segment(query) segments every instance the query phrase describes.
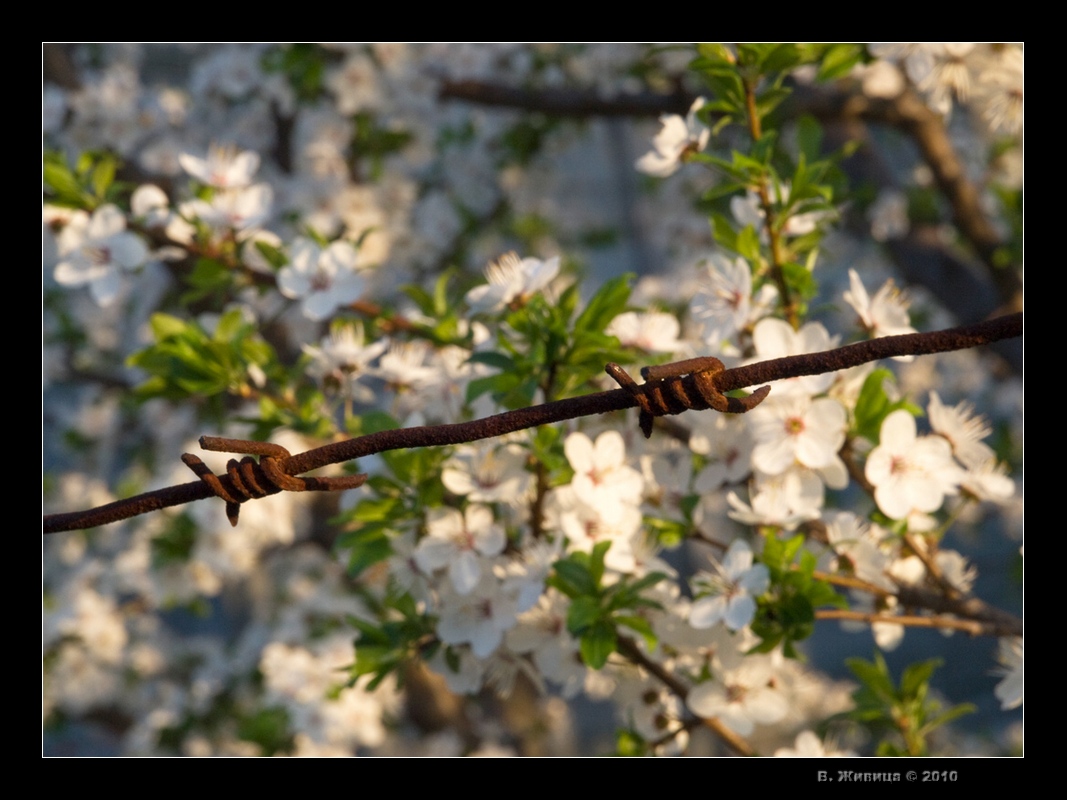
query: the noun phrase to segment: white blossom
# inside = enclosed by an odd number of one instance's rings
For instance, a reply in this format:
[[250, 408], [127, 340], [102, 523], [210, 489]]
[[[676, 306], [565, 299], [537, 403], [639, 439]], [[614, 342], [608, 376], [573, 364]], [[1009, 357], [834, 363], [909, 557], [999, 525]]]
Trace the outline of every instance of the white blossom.
[[696, 115], [706, 102], [704, 98], [698, 98], [692, 105], [685, 119], [678, 115], [661, 115], [660, 120], [663, 127], [653, 140], [654, 149], [638, 159], [635, 166], [639, 171], [658, 177], [666, 177], [674, 173], [691, 154], [702, 151], [707, 145], [710, 138], [710, 130], [698, 120]]

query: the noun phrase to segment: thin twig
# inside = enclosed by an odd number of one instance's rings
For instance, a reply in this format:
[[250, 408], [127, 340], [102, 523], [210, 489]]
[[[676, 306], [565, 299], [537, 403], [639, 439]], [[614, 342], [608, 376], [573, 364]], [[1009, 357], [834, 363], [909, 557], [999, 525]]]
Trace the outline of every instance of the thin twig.
[[940, 589], [943, 595], [950, 599], [955, 599], [960, 596], [961, 592], [945, 578], [939, 566], [923, 544], [916, 540], [913, 534], [905, 532], [902, 536], [904, 542], [925, 567], [930, 578]]
[[896, 595], [900, 604], [907, 608], [922, 608], [941, 613], [949, 613], [962, 618], [988, 623], [994, 627], [998, 635], [1024, 636], [1024, 621], [1011, 613], [990, 605], [979, 599], [971, 596], [955, 598], [946, 597], [940, 593], [929, 588], [900, 585], [897, 590]]
[[[764, 225], [770, 252], [770, 273], [779, 293], [780, 305], [787, 320], [794, 329], [799, 328], [799, 321], [789, 285], [784, 276], [784, 260], [782, 255], [781, 234], [776, 223], [776, 212], [770, 195], [768, 178], [764, 175], [758, 179], [757, 192], [764, 217]], [[755, 79], [745, 78], [744, 82], [746, 110], [750, 135], [754, 146], [758, 143], [762, 136], [762, 127], [756, 101]]]
[[[383, 431], [326, 445], [276, 461], [283, 473], [294, 476], [319, 468], [391, 450], [452, 445], [498, 437], [517, 431], [581, 417], [627, 409], [639, 404], [631, 391], [617, 389], [510, 411], [475, 421]], [[972, 325], [939, 331], [894, 336], [857, 343], [829, 351], [774, 359], [726, 370], [715, 375], [717, 390], [726, 392], [788, 378], [832, 372], [899, 355], [920, 355], [965, 349], [1023, 335], [1023, 316], [1021, 312]], [[201, 480], [161, 489], [85, 511], [46, 515], [43, 521], [44, 534], [90, 528], [215, 495], [211, 487]], [[680, 379], [687, 392], [695, 396], [699, 394], [696, 384], [698, 376], [690, 375]], [[228, 474], [218, 477], [228, 492], [236, 491]]]
[[811, 573], [813, 578], [835, 585], [866, 592], [882, 597], [893, 595], [892, 591], [883, 588], [862, 579], [853, 576], [836, 574], [816, 570]]
[[835, 619], [859, 621], [871, 624], [880, 623], [896, 624], [915, 627], [961, 630], [975, 636], [979, 635], [994, 636], [1015, 635], [1006, 631], [997, 623], [986, 623], [970, 620], [963, 620], [952, 617], [933, 617], [862, 612], [842, 609], [820, 609], [815, 611], [815, 619]]
[[[689, 692], [689, 687], [667, 669], [644, 654], [633, 640], [627, 637], [618, 637], [618, 652], [633, 663], [643, 668], [659, 680], [684, 702]], [[746, 756], [758, 755], [750, 744], [716, 718], [711, 718], [700, 718], [704, 724], [737, 753]]]

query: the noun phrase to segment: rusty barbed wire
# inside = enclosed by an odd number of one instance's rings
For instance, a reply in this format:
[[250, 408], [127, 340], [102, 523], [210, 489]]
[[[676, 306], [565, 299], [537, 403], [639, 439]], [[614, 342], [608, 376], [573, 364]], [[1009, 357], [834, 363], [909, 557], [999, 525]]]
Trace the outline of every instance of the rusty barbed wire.
[[[640, 410], [639, 425], [646, 439], [651, 437], [654, 418], [658, 416], [679, 414], [686, 410], [705, 410], [710, 408], [723, 413], [745, 413], [763, 401], [771, 390], [768, 385], [743, 398], [729, 397], [722, 393], [716, 384], [717, 376], [725, 371], [725, 366], [719, 359], [712, 357], [699, 357], [667, 364], [642, 368], [641, 373], [646, 383], [638, 385], [622, 367], [615, 363], [606, 364], [605, 372], [634, 398]], [[690, 394], [682, 377], [691, 376], [691, 382], [698, 394]]]
[[[197, 455], [186, 453], [180, 458], [211, 490], [215, 495], [226, 502], [226, 515], [232, 526], [237, 527], [240, 503], [285, 491], [339, 491], [358, 487], [367, 480], [368, 474], [359, 474], [350, 476], [298, 478], [286, 473], [278, 459], [290, 459], [291, 455], [285, 447], [269, 442], [204, 436], [199, 440], [203, 450], [247, 455], [239, 461], [231, 458], [227, 464], [228, 483], [224, 484]], [[251, 455], [261, 456], [257, 463]]]
[[[237, 505], [255, 497], [255, 490], [270, 494], [280, 491], [332, 491], [360, 485], [366, 476], [293, 478], [315, 469], [391, 450], [452, 445], [497, 437], [520, 430], [576, 418], [637, 407], [657, 389], [661, 399], [649, 400], [648, 416], [653, 417], [661, 401], [668, 410], [683, 396], [693, 403], [707, 390], [707, 376], [714, 367], [705, 359], [696, 359], [707, 366], [701, 370], [692, 359], [647, 369], [644, 374], [660, 384], [645, 391], [640, 386], [595, 393], [515, 410], [468, 422], [388, 430], [333, 443], [295, 455], [275, 444], [203, 436], [200, 440], [202, 448], [261, 456], [258, 464], [250, 458], [229, 463], [226, 474], [208, 479], [204, 470], [184, 460], [198, 474], [198, 481], [164, 488], [84, 511], [44, 515], [43, 534], [97, 527], [153, 511], [215, 496]], [[1023, 335], [1023, 313], [1019, 312], [972, 325], [943, 330], [874, 339], [822, 352], [785, 357], [713, 372], [711, 384], [717, 394], [794, 377], [832, 372], [899, 355], [922, 355], [966, 349]], [[742, 401], [751, 403], [762, 391], [766, 397], [765, 386]], [[289, 488], [289, 478], [299, 482], [302, 488]]]

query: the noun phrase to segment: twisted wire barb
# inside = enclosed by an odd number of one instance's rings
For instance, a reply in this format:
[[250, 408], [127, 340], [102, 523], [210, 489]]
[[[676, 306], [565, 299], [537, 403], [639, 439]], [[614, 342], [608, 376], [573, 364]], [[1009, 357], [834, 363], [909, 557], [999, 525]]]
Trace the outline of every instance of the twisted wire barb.
[[[219, 493], [199, 467], [192, 466], [199, 480], [161, 489], [85, 511], [46, 515], [43, 520], [44, 534], [91, 528], [150, 512], [214, 496], [238, 505], [254, 496], [253, 490], [271, 494], [281, 491], [331, 491], [360, 485], [366, 477], [324, 478], [294, 478], [303, 488], [288, 488], [287, 479], [321, 467], [395, 449], [451, 445], [497, 437], [516, 431], [580, 417], [637, 407], [646, 412], [640, 397], [647, 398], [649, 417], [662, 413], [680, 413], [672, 403], [703, 401], [709, 372], [713, 390], [719, 394], [782, 379], [831, 372], [894, 356], [928, 354], [966, 349], [1023, 335], [1023, 313], [1019, 312], [976, 324], [938, 331], [880, 338], [817, 353], [786, 357], [719, 371], [705, 359], [697, 359], [704, 368], [690, 360], [649, 368], [644, 374], [655, 387], [622, 388], [511, 411], [468, 422], [383, 431], [327, 445], [292, 456], [278, 445], [202, 436], [201, 446], [210, 450], [216, 444], [226, 452], [261, 455], [258, 465], [251, 458], [231, 462], [224, 476], [213, 476], [229, 496]], [[728, 405], [738, 400], [756, 405], [769, 389], [765, 386], [747, 398], [726, 398]]]
[[[202, 436], [199, 443], [204, 450], [248, 455], [239, 461], [231, 458], [226, 465], [229, 482], [225, 483], [217, 476], [194, 454], [182, 454], [181, 459], [209, 488], [213, 494], [226, 502], [226, 515], [232, 526], [237, 526], [241, 503], [284, 491], [339, 491], [360, 486], [369, 478], [365, 473], [351, 476], [298, 478], [287, 473], [278, 461], [291, 459], [288, 449], [274, 443], [216, 437]], [[250, 455], [260, 455], [258, 464]]]
[[[641, 373], [646, 382], [640, 385], [617, 363], [608, 363], [604, 369], [618, 384], [632, 396], [640, 409], [639, 424], [647, 440], [651, 435], [655, 416], [679, 414], [686, 410], [705, 410], [710, 408], [723, 413], [745, 413], [763, 401], [770, 391], [769, 385], [762, 387], [752, 394], [742, 398], [728, 397], [719, 390], [716, 381], [726, 368], [719, 359], [712, 357], [698, 357], [668, 364], [641, 368]], [[682, 378], [691, 375], [691, 386], [687, 387]], [[696, 394], [692, 394], [690, 389], [696, 389]]]

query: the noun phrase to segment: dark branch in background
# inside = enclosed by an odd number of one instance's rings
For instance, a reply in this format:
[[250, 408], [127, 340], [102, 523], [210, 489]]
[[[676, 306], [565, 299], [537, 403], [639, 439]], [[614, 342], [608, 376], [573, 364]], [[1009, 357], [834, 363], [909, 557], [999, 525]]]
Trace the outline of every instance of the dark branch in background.
[[796, 107], [796, 113], [807, 113], [821, 120], [855, 119], [892, 126], [909, 135], [917, 145], [939, 188], [951, 205], [954, 223], [990, 270], [991, 277], [997, 282], [1005, 300], [1009, 300], [1022, 288], [1013, 270], [996, 268], [995, 253], [1003, 245], [981, 207], [978, 189], [967, 179], [965, 167], [954, 148], [940, 116], [930, 109], [916, 93], [910, 89], [891, 99], [869, 97], [859, 92], [849, 93], [819, 86], [796, 87], [792, 100]]
[[[331, 444], [291, 456], [271, 456], [270, 474], [265, 473], [262, 466], [248, 461], [239, 462], [217, 480], [233, 500], [276, 493], [282, 483], [274, 469], [289, 476], [390, 450], [461, 444], [496, 437], [524, 429], [639, 406], [639, 402], [631, 390], [617, 389], [511, 411], [468, 422], [383, 431]], [[930, 354], [971, 348], [1023, 335], [1023, 316], [1021, 312], [978, 324], [939, 331], [888, 337], [862, 342], [827, 351], [770, 360], [718, 372], [714, 377], [717, 391], [726, 392], [788, 378], [832, 372], [895, 356]], [[85, 511], [44, 516], [44, 534], [90, 528], [220, 494], [204, 480], [165, 488]], [[699, 396], [700, 375], [691, 374], [676, 379], [687, 394]], [[236, 473], [254, 484], [256, 491], [241, 488], [232, 475]]]
[[[884, 125], [898, 130], [913, 139], [940, 190], [950, 205], [954, 223], [981, 260], [997, 290], [1000, 306], [1008, 310], [1021, 309], [1021, 280], [1015, 269], [997, 266], [996, 254], [1004, 245], [981, 207], [978, 189], [968, 180], [963, 163], [957, 154], [940, 117], [926, 106], [919, 95], [909, 88], [892, 99], [866, 97], [858, 89], [851, 91], [841, 86], [793, 84], [791, 94], [777, 112], [791, 118], [808, 114], [825, 123], [854, 121]], [[686, 113], [696, 96], [684, 92], [664, 95], [649, 93], [618, 95], [608, 98], [591, 91], [565, 90], [530, 90], [471, 80], [442, 82], [438, 97], [494, 107], [518, 109], [561, 117], [628, 117]]]
[[439, 86], [438, 99], [467, 101], [479, 105], [509, 109], [515, 109], [552, 116], [569, 117], [623, 117], [656, 116], [664, 113], [685, 114], [696, 97], [682, 91], [669, 95], [651, 93], [629, 94], [606, 97], [593, 90], [555, 89], [531, 90], [474, 80], [453, 81], [444, 79]]

